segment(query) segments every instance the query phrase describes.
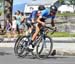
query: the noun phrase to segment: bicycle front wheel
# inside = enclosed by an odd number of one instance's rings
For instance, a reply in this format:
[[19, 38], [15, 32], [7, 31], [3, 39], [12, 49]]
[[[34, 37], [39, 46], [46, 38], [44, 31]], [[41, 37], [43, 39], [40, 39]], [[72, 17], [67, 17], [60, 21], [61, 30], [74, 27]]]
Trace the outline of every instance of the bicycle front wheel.
[[36, 47], [36, 56], [39, 58], [47, 58], [51, 53], [53, 47], [53, 43], [51, 38], [47, 36], [45, 36], [45, 37], [40, 39], [40, 41], [38, 41], [38, 43]]

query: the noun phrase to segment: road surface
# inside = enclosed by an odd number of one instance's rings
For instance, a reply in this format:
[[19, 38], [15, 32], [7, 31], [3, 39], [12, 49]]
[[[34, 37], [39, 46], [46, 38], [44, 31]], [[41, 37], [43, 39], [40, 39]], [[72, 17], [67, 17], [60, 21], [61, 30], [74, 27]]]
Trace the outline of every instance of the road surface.
[[35, 58], [34, 60], [33, 57], [31, 55], [24, 58], [20, 58], [16, 56], [15, 55], [13, 49], [14, 48], [0, 48], [0, 64], [75, 64], [75, 57], [71, 56], [70, 57], [68, 56], [50, 56], [49, 58], [43, 59], [42, 60]]

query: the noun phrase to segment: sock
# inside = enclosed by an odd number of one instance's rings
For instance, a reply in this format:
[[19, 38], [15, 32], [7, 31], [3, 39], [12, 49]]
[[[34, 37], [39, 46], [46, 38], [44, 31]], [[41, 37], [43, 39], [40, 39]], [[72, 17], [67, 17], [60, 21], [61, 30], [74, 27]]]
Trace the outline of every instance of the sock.
[[32, 45], [33, 49], [35, 47], [33, 43]]
[[34, 49], [34, 44], [32, 43], [33, 41], [32, 39], [29, 44], [30, 46], [31, 44]]
[[30, 45], [32, 45], [33, 40], [31, 40], [29, 44]]

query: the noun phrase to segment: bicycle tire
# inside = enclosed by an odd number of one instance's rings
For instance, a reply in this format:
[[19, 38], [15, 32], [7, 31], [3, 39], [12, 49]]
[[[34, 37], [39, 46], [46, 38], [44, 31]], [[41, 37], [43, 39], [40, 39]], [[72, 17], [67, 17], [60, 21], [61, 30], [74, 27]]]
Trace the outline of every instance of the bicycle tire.
[[[24, 51], [23, 49], [22, 53], [19, 54], [19, 57], [23, 57], [23, 58], [27, 56], [29, 53], [30, 51], [32, 55], [34, 58], [35, 56], [34, 52], [29, 49], [30, 50], [27, 49], [26, 51], [24, 47]], [[25, 37], [20, 38], [20, 42], [23, 38], [27, 37], [25, 38], [28, 38], [28, 43], [27, 47], [29, 44], [29, 38], [27, 36], [23, 36]], [[24, 54], [24, 52], [25, 52], [25, 53]]]
[[[33, 51], [31, 53], [33, 57], [36, 57], [36, 51], [34, 53], [34, 49]], [[39, 37], [36, 42], [35, 49], [34, 47], [35, 51], [36, 49], [37, 41], [41, 41], [41, 39]], [[40, 54], [42, 52], [43, 48], [42, 47], [39, 53]]]
[[[42, 45], [40, 52], [40, 54], [38, 50], [39, 50], [40, 40], [38, 43], [36, 47], [36, 54], [37, 58], [42, 59], [43, 58], [47, 58], [51, 53], [53, 47], [53, 43], [51, 38], [47, 36], [45, 36], [45, 39], [48, 38], [50, 42], [49, 41], [50, 47], [49, 52], [45, 55], [41, 55], [42, 51], [43, 52], [45, 44], [43, 42]], [[42, 40], [41, 39], [41, 41], [42, 41]]]
[[[22, 42], [22, 40], [23, 38], [27, 38], [28, 39], [27, 36], [22, 36], [18, 39], [18, 41], [16, 42], [16, 45], [15, 45], [15, 50], [17, 52], [17, 56], [19, 56], [19, 57], [25, 57], [28, 54], [28, 52], [25, 53], [23, 52], [25, 51], [25, 48], [23, 47], [22, 48], [21, 50], [20, 53], [18, 53], [18, 46], [20, 45], [20, 43], [22, 43], [22, 46], [23, 46], [23, 44], [26, 44], [26, 41], [24, 40], [24, 42]], [[23, 53], [24, 53], [24, 54]]]
[[18, 55], [17, 49], [19, 38], [20, 40], [21, 36], [19, 36], [16, 41], [14, 47], [14, 51], [15, 55]]

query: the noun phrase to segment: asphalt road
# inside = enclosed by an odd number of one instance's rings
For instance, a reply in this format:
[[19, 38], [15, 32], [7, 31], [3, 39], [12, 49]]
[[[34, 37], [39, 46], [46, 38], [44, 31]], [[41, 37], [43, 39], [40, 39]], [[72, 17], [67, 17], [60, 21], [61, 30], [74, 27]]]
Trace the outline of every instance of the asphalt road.
[[0, 48], [0, 64], [75, 64], [75, 57], [70, 56], [72, 57], [64, 56], [50, 56], [49, 58], [43, 59], [42, 60], [35, 58], [34, 60], [31, 55], [28, 56], [24, 58], [20, 58], [16, 56], [15, 55], [13, 49], [14, 48]]

